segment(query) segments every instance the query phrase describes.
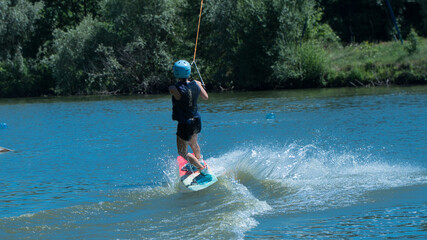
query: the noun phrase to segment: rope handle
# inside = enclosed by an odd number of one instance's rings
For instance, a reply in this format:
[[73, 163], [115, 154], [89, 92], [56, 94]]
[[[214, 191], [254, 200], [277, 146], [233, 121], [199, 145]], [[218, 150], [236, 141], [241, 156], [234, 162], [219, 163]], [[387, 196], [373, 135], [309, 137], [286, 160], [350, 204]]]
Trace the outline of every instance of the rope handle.
[[193, 65], [194, 64], [200, 79], [203, 87], [205, 88], [205, 84], [204, 83], [201, 75], [197, 66], [196, 62], [194, 60], [191, 65]]

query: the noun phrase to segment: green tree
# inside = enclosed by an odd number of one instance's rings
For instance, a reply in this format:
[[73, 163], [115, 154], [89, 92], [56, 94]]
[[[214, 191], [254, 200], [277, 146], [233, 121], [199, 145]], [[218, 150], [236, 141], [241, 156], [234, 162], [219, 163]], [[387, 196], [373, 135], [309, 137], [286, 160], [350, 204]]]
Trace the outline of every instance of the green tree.
[[55, 52], [52, 63], [55, 78], [58, 84], [58, 92], [64, 94], [89, 93], [101, 92], [132, 93], [140, 92], [149, 93], [159, 89], [165, 89], [170, 81], [170, 70], [172, 63], [169, 47], [172, 41], [173, 31], [173, 9], [169, 0], [132, 0], [128, 1], [106, 0], [101, 6], [100, 16], [95, 20], [89, 17], [84, 20], [75, 28], [64, 31], [58, 31], [55, 40]]
[[170, 72], [173, 60], [171, 54], [172, 39], [174, 35], [173, 24], [175, 14], [172, 0], [134, 0], [130, 1], [110, 0], [104, 3], [101, 19], [108, 27], [105, 32], [109, 35], [110, 42], [105, 42], [104, 46], [98, 49], [99, 57], [101, 63], [101, 68], [95, 67], [93, 72], [97, 74], [93, 81], [102, 81], [107, 80], [107, 90], [112, 91], [126, 93], [148, 93], [161, 90], [165, 91], [170, 81]]
[[[356, 1], [340, 0], [320, 0], [319, 5], [325, 12], [323, 19], [324, 22], [329, 24], [341, 39], [347, 43], [369, 41], [388, 41], [396, 37], [396, 32], [394, 24], [386, 4], [385, 0], [360, 0]], [[424, 36], [427, 36], [427, 2], [424, 0], [389, 0], [404, 38], [410, 32], [410, 28], [413, 27]]]
[[[43, 0], [44, 5], [43, 9], [39, 13], [39, 17], [34, 25], [35, 30], [31, 36], [31, 38], [24, 47], [24, 56], [27, 57], [35, 58], [41, 47], [45, 44], [50, 42], [53, 38], [53, 33], [55, 29], [67, 30], [67, 29], [76, 27], [86, 17], [90, 15], [94, 17], [98, 16], [99, 6], [99, 2], [102, 0]], [[31, 3], [37, 4], [41, 2], [41, 0], [30, 0]]]
[[57, 29], [54, 34], [55, 36], [53, 47], [55, 53], [44, 61], [50, 61], [53, 72], [53, 76], [56, 81], [56, 93], [61, 94], [86, 94], [91, 92], [86, 83], [86, 79], [88, 78], [89, 64], [90, 60], [94, 53], [96, 47], [92, 44], [94, 39], [101, 24], [91, 17], [87, 17], [75, 28], [70, 29], [67, 31]]
[[30, 4], [27, 0], [2, 1], [0, 3], [0, 45], [2, 46], [0, 49], [0, 59], [3, 60], [11, 59], [16, 55], [22, 55], [22, 48], [24, 44], [29, 38], [30, 34], [34, 31], [34, 23], [38, 17], [38, 12], [42, 9], [43, 5], [42, 3]]
[[29, 59], [24, 59], [22, 49], [31, 34], [34, 30], [34, 23], [38, 17], [38, 13], [43, 7], [43, 3], [38, 3], [32, 4], [25, 0], [16, 0], [12, 1], [0, 1], [0, 45], [2, 46], [0, 49], [0, 97], [5, 97], [30, 96], [43, 93], [38, 86], [43, 85], [44, 80], [34, 76], [38, 73], [45, 71], [37, 67], [35, 62]]
[[296, 50], [296, 46], [300, 43], [303, 31], [307, 18], [313, 18], [315, 11], [315, 1], [307, 0], [302, 1], [290, 0], [263, 0], [257, 1], [243, 0], [208, 2], [206, 20], [208, 25], [205, 29], [202, 45], [206, 45], [207, 49], [200, 54], [211, 69], [209, 71], [221, 88], [256, 89], [272, 88], [284, 86], [283, 81], [289, 79], [290, 75], [285, 76], [283, 72], [278, 70], [293, 58], [293, 54]]
[[[419, 25], [416, 30], [422, 34], [422, 36], [427, 37], [427, 1], [423, 0], [418, 0], [415, 2], [419, 5], [414, 7], [415, 8], [417, 8], [419, 12], [419, 18], [413, 21], [415, 22], [415, 21], [419, 23]], [[416, 10], [413, 11], [416, 12]]]
[[[173, 30], [174, 34], [172, 39], [171, 52], [175, 59], [186, 59], [191, 62], [193, 55], [194, 51], [194, 47], [196, 37], [198, 21], [200, 6], [200, 0], [172, 0], [172, 7], [176, 13], [174, 13]], [[209, 6], [209, 2], [205, 1], [201, 24], [201, 31], [199, 37], [199, 46], [201, 49], [205, 49], [204, 40], [204, 35], [206, 31], [206, 27], [208, 26], [207, 21], [205, 17], [206, 11], [208, 11]]]

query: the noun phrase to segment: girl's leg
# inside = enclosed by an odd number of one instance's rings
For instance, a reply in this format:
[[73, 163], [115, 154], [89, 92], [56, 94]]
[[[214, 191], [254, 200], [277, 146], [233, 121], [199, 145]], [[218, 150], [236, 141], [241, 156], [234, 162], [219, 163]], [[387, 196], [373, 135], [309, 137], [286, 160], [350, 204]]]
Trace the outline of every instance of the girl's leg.
[[[177, 142], [178, 154], [187, 160], [192, 164], [198, 168], [198, 169], [203, 168], [203, 167], [198, 160], [193, 154], [188, 153], [187, 149], [187, 145], [189, 143], [179, 137], [178, 135], [177, 137]], [[199, 150], [199, 157], [200, 155], [200, 148]], [[195, 150], [192, 147], [193, 151]], [[197, 138], [196, 139], [197, 141]], [[191, 142], [191, 139], [190, 140]]]
[[192, 149], [194, 154], [194, 157], [192, 154], [192, 158], [193, 156], [197, 162], [197, 165], [193, 163], [193, 165], [197, 167], [199, 169], [201, 174], [205, 176], [209, 176], [208, 180], [209, 179], [212, 179], [212, 177], [209, 173], [207, 168], [205, 167], [208, 165], [201, 165], [200, 160], [202, 157], [201, 153], [200, 152], [200, 147], [197, 140], [199, 135], [195, 134], [190, 138], [189, 144]]
[[201, 152], [198, 142], [198, 134], [195, 134], [190, 138], [189, 145], [191, 148], [197, 159], [201, 159], [202, 155], [201, 156]]

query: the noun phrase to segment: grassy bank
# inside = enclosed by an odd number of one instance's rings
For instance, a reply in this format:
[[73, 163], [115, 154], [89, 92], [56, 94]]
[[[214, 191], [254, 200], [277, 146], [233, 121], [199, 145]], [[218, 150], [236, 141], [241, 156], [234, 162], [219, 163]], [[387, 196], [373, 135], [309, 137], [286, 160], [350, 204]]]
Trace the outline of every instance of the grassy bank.
[[407, 40], [403, 45], [399, 42], [390, 42], [374, 44], [370, 43], [365, 43], [353, 45], [338, 49], [332, 49], [329, 51], [331, 62], [331, 67], [326, 78], [327, 82], [326, 87], [357, 86], [372, 86], [394, 84], [400, 85], [409, 84], [427, 84], [427, 39], [418, 38], [416, 43]]

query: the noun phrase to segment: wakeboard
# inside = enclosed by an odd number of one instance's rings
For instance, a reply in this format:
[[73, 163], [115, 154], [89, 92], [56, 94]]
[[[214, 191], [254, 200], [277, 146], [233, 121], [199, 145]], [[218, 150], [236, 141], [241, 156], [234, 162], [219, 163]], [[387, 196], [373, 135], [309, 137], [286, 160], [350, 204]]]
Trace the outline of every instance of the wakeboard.
[[189, 162], [182, 157], [183, 156], [178, 156], [177, 159], [178, 164], [179, 168], [180, 181], [185, 188], [192, 191], [198, 191], [206, 188], [217, 182], [217, 178], [214, 174], [209, 166], [205, 160], [205, 164], [206, 164], [208, 169], [208, 173], [213, 177], [211, 178], [207, 177], [203, 175], [198, 171], [194, 171], [194, 172], [187, 170], [184, 166]]

